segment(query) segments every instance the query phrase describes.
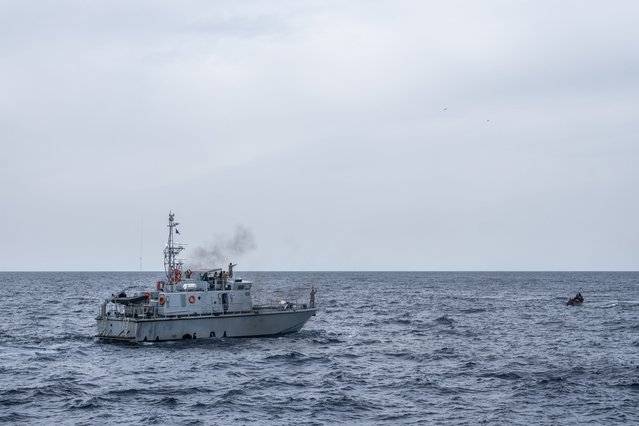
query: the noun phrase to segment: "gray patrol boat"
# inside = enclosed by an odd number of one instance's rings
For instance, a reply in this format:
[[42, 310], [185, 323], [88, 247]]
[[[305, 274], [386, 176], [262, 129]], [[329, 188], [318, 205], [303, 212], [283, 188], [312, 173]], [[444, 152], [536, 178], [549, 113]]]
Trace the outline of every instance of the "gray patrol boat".
[[315, 302], [315, 289], [311, 287], [309, 303], [304, 303], [282, 300], [272, 304], [254, 305], [251, 296], [252, 282], [235, 276], [232, 262], [228, 267], [228, 272], [221, 268], [205, 270], [183, 270], [183, 263], [176, 257], [185, 247], [173, 244], [177, 224], [174, 220], [174, 214], [170, 212], [168, 242], [164, 250], [165, 280], [157, 281], [155, 289], [144, 292], [128, 294], [124, 291], [105, 300], [100, 306], [100, 311], [97, 317], [97, 337], [103, 339], [136, 342], [152, 342], [187, 339], [204, 339], [226, 337], [272, 336], [298, 332], [316, 311]]

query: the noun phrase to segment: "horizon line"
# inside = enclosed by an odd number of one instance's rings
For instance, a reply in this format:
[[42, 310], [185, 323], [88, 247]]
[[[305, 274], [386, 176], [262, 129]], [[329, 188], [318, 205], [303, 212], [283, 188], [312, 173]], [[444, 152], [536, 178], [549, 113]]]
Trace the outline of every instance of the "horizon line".
[[[639, 272], [639, 270], [622, 269], [618, 270], [601, 270], [597, 269], [591, 270], [573, 270], [569, 269], [563, 270], [530, 270], [526, 269], [500, 270], [473, 270], [469, 269], [451, 270], [354, 270], [276, 270], [238, 270], [237, 273], [276, 272], [290, 272], [313, 273], [323, 272], [338, 273], [361, 273], [365, 272], [376, 273], [496, 273], [511, 273], [515, 272], [526, 273], [558, 273], [581, 272]], [[60, 273], [165, 273], [163, 270], [146, 270], [142, 271], [138, 270], [0, 270], [0, 273], [51, 273], [55, 272]]]

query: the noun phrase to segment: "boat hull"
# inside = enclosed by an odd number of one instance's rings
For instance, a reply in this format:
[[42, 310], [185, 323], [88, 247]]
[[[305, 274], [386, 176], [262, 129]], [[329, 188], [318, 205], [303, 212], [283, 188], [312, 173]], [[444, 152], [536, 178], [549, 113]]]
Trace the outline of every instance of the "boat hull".
[[194, 338], [199, 339], [205, 339], [225, 337], [244, 337], [273, 336], [298, 332], [316, 311], [315, 308], [292, 310], [267, 310], [244, 313], [217, 315], [198, 315], [178, 317], [133, 318], [129, 317], [102, 316], [97, 318], [98, 337], [102, 339], [141, 342], [178, 340]]

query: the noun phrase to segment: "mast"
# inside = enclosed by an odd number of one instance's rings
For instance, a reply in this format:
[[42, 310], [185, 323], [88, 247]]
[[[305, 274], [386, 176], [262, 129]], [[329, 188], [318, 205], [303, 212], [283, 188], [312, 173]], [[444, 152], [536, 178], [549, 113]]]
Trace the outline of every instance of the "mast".
[[171, 211], [169, 214], [169, 225], [168, 223], [169, 231], [168, 241], [164, 251], [164, 263], [165, 271], [169, 285], [175, 285], [181, 281], [181, 269], [182, 263], [177, 258], [177, 256], [185, 247], [174, 245], [174, 235], [175, 227], [180, 224], [174, 221], [174, 215]]

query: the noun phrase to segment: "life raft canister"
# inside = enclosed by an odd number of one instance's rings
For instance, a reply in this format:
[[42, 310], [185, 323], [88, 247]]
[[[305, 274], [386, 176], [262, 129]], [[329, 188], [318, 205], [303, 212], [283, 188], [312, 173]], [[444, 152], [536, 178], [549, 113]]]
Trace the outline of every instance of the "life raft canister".
[[165, 304], [165, 300], [166, 300], [164, 295], [161, 295], [159, 298], [159, 303], [160, 305], [164, 305]]
[[188, 299], [191, 304], [195, 303], [195, 301], [196, 299], [194, 295], [190, 295]]

